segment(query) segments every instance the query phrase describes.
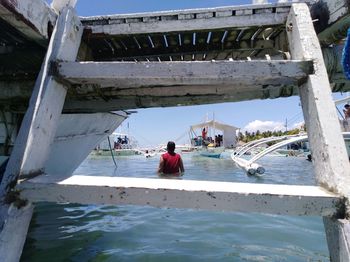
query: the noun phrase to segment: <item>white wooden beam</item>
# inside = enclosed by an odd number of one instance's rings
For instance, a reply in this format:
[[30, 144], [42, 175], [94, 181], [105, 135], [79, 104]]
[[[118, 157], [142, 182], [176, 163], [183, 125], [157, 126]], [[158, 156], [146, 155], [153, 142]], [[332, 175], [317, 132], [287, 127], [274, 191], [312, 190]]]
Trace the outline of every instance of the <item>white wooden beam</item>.
[[349, 262], [350, 244], [349, 238], [350, 234], [350, 224], [349, 220], [345, 219], [337, 219], [328, 217], [324, 217], [323, 219], [326, 231], [326, 235], [328, 246], [330, 253], [330, 261], [335, 262]]
[[49, 67], [51, 62], [58, 59], [63, 60], [75, 60], [81, 39], [82, 31], [79, 24], [79, 20], [72, 9], [67, 9], [60, 17], [53, 33], [44, 63], [35, 85], [29, 107], [24, 118], [19, 134], [16, 140], [16, 144], [8, 165], [1, 187], [2, 190], [20, 174], [25, 174], [41, 172], [48, 155], [50, 145], [54, 137], [59, 118], [60, 117], [67, 90], [65, 86], [55, 81], [53, 77], [49, 74]]
[[202, 209], [208, 210], [269, 213], [288, 215], [331, 215], [337, 212], [337, 206], [341, 200], [337, 195], [330, 193], [319, 187], [311, 186], [298, 186], [242, 183], [165, 179], [113, 177], [74, 176], [59, 182], [52, 181], [52, 176], [48, 175], [21, 182], [18, 186], [22, 196], [34, 202], [39, 201], [68, 202], [86, 204], [103, 204], [122, 205], [126, 204], [141, 205], [148, 205], [158, 207]]
[[54, 26], [56, 21], [57, 15], [49, 7], [45, 1], [41, 0], [22, 0], [18, 1], [8, 0], [0, 0], [0, 14], [1, 18], [10, 24], [30, 39], [36, 41], [42, 45], [46, 46], [48, 41], [49, 35], [49, 30], [48, 26], [50, 25]]
[[164, 86], [197, 86], [203, 85], [208, 86], [232, 85], [243, 86], [268, 85], [297, 85], [301, 83], [303, 79], [306, 79], [307, 75], [313, 72], [312, 61], [289, 61], [279, 60], [271, 61], [260, 60], [256, 61], [218, 61], [214, 62], [206, 61], [184, 62], [108, 62], [60, 62], [57, 67], [58, 74], [61, 78], [74, 84], [97, 84], [102, 87], [129, 88]]
[[[324, 63], [321, 50], [311, 19], [308, 8], [305, 4], [293, 4], [291, 10], [287, 23], [287, 29], [292, 59], [313, 59], [315, 64], [315, 74], [309, 76], [307, 83], [300, 87], [299, 91], [302, 103], [303, 111], [312, 154], [315, 173], [317, 183], [325, 187], [346, 197], [346, 209], [343, 216], [349, 213], [350, 179], [350, 166], [336, 111], [332, 97], [326, 69]], [[324, 224], [326, 229], [327, 239], [331, 258], [333, 262], [350, 261], [349, 240], [349, 232], [344, 230], [339, 230], [341, 221], [336, 221], [331, 223], [326, 219]], [[334, 242], [333, 239], [342, 239], [346, 243]]]
[[[216, 89], [211, 86], [207, 87], [203, 86], [187, 86], [154, 88], [154, 94], [151, 88], [134, 89], [114, 90], [107, 90], [101, 89], [103, 97], [108, 99], [108, 101], [102, 98], [100, 94], [90, 89], [89, 91], [85, 86], [79, 88], [82, 93], [77, 95], [85, 98], [87, 100], [77, 99], [67, 99], [64, 109], [67, 112], [105, 112], [119, 110], [156, 107], [168, 107], [207, 104], [244, 101], [256, 99], [263, 99], [281, 97], [285, 97], [293, 95], [297, 95], [297, 89], [292, 87], [267, 86], [269, 87], [260, 86], [259, 90], [257, 86], [247, 88], [247, 87], [234, 86], [218, 86]], [[134, 91], [133, 96], [121, 96], [122, 93], [130, 93]], [[177, 96], [171, 96], [176, 93], [180, 94]], [[185, 89], [188, 89], [187, 94]], [[167, 97], [167, 91], [169, 95]]]
[[316, 35], [314, 31], [312, 22], [308, 8], [306, 4], [293, 4], [288, 18], [287, 27], [291, 55], [293, 59], [313, 59], [314, 62], [315, 74], [309, 75], [307, 83], [300, 87], [299, 91], [302, 103], [303, 111], [309, 139], [313, 157], [317, 182], [331, 190], [342, 194], [347, 197], [350, 196], [350, 189], [348, 186], [350, 183], [350, 167], [343, 138], [341, 134], [341, 130], [333, 100], [332, 101], [331, 90], [320, 46]]
[[94, 34], [121, 35], [139, 34], [160, 33], [179, 32], [205, 30], [212, 30], [228, 28], [243, 28], [255, 26], [267, 26], [280, 25], [285, 23], [290, 6], [289, 3], [271, 5], [243, 6], [216, 8], [212, 8], [192, 10], [185, 10], [166, 12], [158, 12], [128, 15], [117, 15], [101, 17], [93, 17], [83, 18], [82, 21], [86, 29], [90, 30]]
[[26, 240], [26, 236], [30, 223], [34, 207], [30, 202], [27, 205], [19, 209], [13, 205], [9, 206], [6, 225], [2, 230], [0, 234], [0, 247], [1, 261], [11, 262], [15, 262], [19, 261], [22, 253], [22, 248]]
[[[53, 76], [50, 75], [49, 66], [53, 60], [75, 60], [77, 55], [82, 33], [82, 28], [79, 19], [75, 14], [73, 9], [67, 8], [62, 11], [54, 29], [47, 52], [46, 56], [34, 88], [29, 106], [24, 118], [3, 178], [0, 187], [0, 196], [1, 200], [0, 211], [0, 240], [10, 236], [6, 232], [11, 228], [13, 235], [21, 245], [11, 246], [12, 240], [5, 242], [1, 242], [1, 251], [6, 252], [9, 261], [17, 261], [18, 254], [22, 253], [22, 248], [27, 231], [26, 224], [30, 222], [30, 216], [25, 216], [21, 219], [23, 223], [15, 228], [11, 225], [15, 223], [9, 212], [9, 207], [4, 200], [8, 192], [14, 186], [19, 175], [40, 174], [43, 170], [44, 164], [47, 159], [50, 149], [51, 143], [54, 137], [59, 117], [60, 117], [66, 94], [66, 87], [54, 80]], [[0, 253], [0, 257], [4, 257], [5, 253]]]
[[63, 8], [68, 6], [74, 8], [76, 4], [77, 0], [52, 0], [51, 6], [55, 11], [57, 13], [61, 12]]

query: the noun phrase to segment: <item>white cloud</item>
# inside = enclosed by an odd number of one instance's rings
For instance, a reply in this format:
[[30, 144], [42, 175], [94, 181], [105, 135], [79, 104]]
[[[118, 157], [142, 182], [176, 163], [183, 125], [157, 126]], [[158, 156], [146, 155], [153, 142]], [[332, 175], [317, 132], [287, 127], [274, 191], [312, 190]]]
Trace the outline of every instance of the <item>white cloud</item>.
[[305, 122], [304, 124], [304, 121], [300, 121], [302, 122], [295, 123], [291, 128], [292, 129], [298, 128], [299, 130], [303, 125], [304, 127]]
[[285, 129], [284, 123], [280, 122], [268, 121], [254, 120], [246, 125], [243, 129], [242, 131], [245, 132], [245, 131], [252, 132], [256, 132], [258, 129], [260, 132], [269, 131], [284, 131]]

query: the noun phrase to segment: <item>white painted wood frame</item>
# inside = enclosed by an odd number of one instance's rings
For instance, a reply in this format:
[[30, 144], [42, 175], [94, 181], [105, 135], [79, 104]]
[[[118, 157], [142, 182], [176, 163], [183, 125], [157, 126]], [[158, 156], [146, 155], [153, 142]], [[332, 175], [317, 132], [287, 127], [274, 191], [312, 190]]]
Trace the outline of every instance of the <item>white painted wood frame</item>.
[[50, 150], [50, 145], [54, 138], [59, 118], [61, 114], [67, 90], [67, 87], [60, 83], [58, 83], [50, 73], [50, 63], [58, 59], [63, 60], [75, 60], [80, 43], [82, 32], [78, 17], [75, 14], [73, 9], [67, 9], [62, 13], [53, 33], [45, 59], [33, 91], [29, 107], [23, 120], [19, 134], [16, 140], [15, 147], [7, 167], [1, 187], [2, 191], [12, 181], [20, 174], [28, 174], [41, 172]]
[[118, 15], [99, 17], [91, 17], [83, 18], [82, 21], [86, 29], [90, 30], [94, 34], [119, 35], [145, 34], [156, 33], [182, 32], [189, 31], [212, 30], [230, 28], [243, 28], [255, 26], [267, 26], [282, 25], [285, 23], [290, 5], [289, 3], [281, 3], [283, 4], [269, 5], [243, 6], [215, 8], [209, 8], [193, 10], [183, 10], [164, 12], [143, 13], [130, 15]]
[[[331, 191], [339, 193], [347, 199], [347, 205], [350, 190], [350, 166], [336, 111], [334, 103], [332, 99], [330, 86], [319, 42], [314, 29], [307, 4], [293, 4], [286, 25], [292, 59], [314, 59], [315, 74], [309, 76], [307, 83], [300, 87], [299, 89], [307, 131], [309, 139], [317, 183], [323, 186]], [[335, 262], [346, 261], [350, 261], [349, 242], [349, 237], [348, 232], [343, 229], [348, 227], [334, 226], [340, 223], [339, 221], [334, 223], [324, 223], [326, 230], [331, 261]], [[330, 241], [330, 239], [342, 239], [337, 247]], [[339, 253], [345, 252], [344, 260], [339, 259]], [[345, 224], [350, 224], [347, 219]], [[349, 212], [348, 205], [346, 211]]]
[[7, 220], [7, 224], [2, 230], [0, 234], [0, 249], [1, 261], [11, 262], [15, 262], [19, 261], [26, 238], [27, 233], [33, 212], [34, 206], [30, 203], [25, 206], [19, 209], [12, 205], [8, 208]]
[[75, 175], [65, 180], [56, 182], [53, 176], [48, 175], [21, 182], [17, 188], [21, 191], [21, 195], [32, 201], [70, 202], [84, 204], [137, 205], [147, 205], [157, 207], [202, 209], [216, 211], [255, 212], [289, 215], [318, 215], [330, 216], [337, 212], [342, 200], [335, 194], [328, 192], [321, 187], [313, 186], [285, 185], [242, 183], [172, 179], [164, 179], [94, 176], [85, 176]]
[[[76, 58], [81, 39], [82, 29], [79, 19], [72, 8], [66, 8], [62, 12], [54, 29], [47, 52], [46, 56], [34, 88], [28, 109], [23, 120], [18, 136], [16, 140], [14, 149], [10, 157], [0, 188], [0, 195], [2, 204], [0, 207], [0, 239], [7, 239], [9, 242], [1, 242], [1, 251], [6, 252], [9, 261], [17, 261], [22, 251], [22, 245], [17, 245], [15, 248], [9, 245], [14, 241], [23, 244], [31, 217], [30, 215], [18, 219], [22, 221], [20, 226], [13, 227], [13, 222], [9, 212], [9, 206], [4, 203], [5, 196], [10, 188], [16, 181], [20, 174], [38, 174], [43, 172], [44, 164], [50, 151], [50, 146], [54, 137], [59, 117], [60, 117], [67, 90], [65, 86], [57, 82], [50, 73], [50, 66], [51, 62], [58, 59], [63, 60], [75, 60]], [[0, 252], [0, 258], [6, 255]], [[12, 230], [7, 230], [9, 226]], [[13, 237], [17, 238], [12, 241]]]
[[[211, 61], [177, 62], [68, 62], [62, 62], [58, 63], [57, 68], [58, 76], [67, 81], [73, 84], [95, 84], [101, 87], [114, 87], [119, 89], [171, 86], [213, 86], [240, 86], [240, 91], [246, 86], [261, 89], [260, 85], [298, 85], [305, 81], [308, 75], [314, 71], [312, 61], [295, 61], [275, 60], [271, 61], [259, 60], [257, 61]], [[169, 94], [168, 89], [165, 93]]]
[[346, 151], [345, 145], [337, 115], [336, 109], [332, 97], [331, 90], [320, 46], [315, 33], [307, 4], [293, 4], [290, 13], [287, 24], [288, 37], [292, 59], [305, 60], [313, 59], [314, 63], [315, 73], [308, 76], [307, 82], [299, 88], [305, 122], [306, 126], [314, 163], [317, 182], [332, 191], [337, 192], [347, 197], [350, 195], [350, 171], [350, 166]]

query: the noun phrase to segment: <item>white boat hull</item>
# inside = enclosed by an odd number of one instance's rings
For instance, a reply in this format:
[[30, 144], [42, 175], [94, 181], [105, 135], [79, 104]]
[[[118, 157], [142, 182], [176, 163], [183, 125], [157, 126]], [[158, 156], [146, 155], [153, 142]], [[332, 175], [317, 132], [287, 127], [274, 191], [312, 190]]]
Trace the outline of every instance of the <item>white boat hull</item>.
[[63, 114], [60, 119], [56, 134], [48, 159], [45, 164], [44, 171], [46, 174], [64, 177], [70, 176], [73, 172], [95, 147], [98, 143], [109, 135], [127, 118], [127, 114], [123, 112], [119, 112], [117, 113], [106, 113], [84, 114]]

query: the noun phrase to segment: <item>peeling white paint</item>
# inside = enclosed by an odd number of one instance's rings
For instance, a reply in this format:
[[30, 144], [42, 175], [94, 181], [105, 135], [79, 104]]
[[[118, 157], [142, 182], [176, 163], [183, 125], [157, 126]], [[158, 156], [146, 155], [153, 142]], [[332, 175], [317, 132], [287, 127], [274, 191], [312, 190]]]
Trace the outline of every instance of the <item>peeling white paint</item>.
[[115, 205], [122, 204], [145, 205], [160, 207], [192, 208], [210, 210], [268, 213], [290, 215], [321, 215], [328, 216], [335, 213], [340, 199], [335, 194], [328, 192], [320, 187], [242, 183], [165, 179], [113, 177], [74, 176], [62, 181], [57, 181], [54, 176], [47, 175], [30, 180], [21, 182], [18, 188], [23, 196], [32, 201], [43, 201], [66, 202], [89, 204], [111, 204]]

